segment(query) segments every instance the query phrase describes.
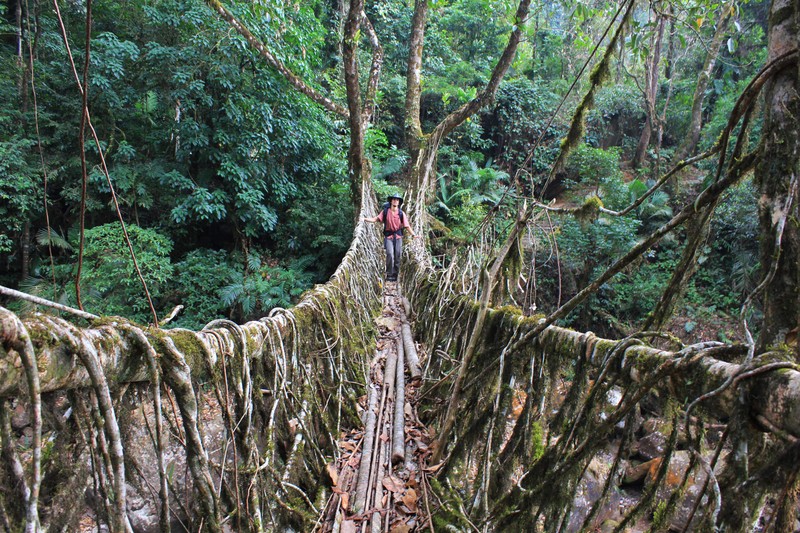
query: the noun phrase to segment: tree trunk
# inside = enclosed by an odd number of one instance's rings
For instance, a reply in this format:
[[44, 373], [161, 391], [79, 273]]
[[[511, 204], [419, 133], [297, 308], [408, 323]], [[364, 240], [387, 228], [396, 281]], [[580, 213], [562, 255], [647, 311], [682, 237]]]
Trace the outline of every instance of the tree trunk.
[[27, 220], [24, 224], [21, 239], [21, 268], [20, 279], [25, 281], [29, 276], [30, 257], [31, 245], [31, 233], [30, 222]]
[[347, 91], [348, 114], [350, 130], [350, 141], [348, 153], [348, 171], [351, 190], [351, 201], [356, 208], [360, 205], [361, 193], [364, 176], [364, 125], [362, 120], [358, 62], [357, 54], [358, 50], [358, 37], [363, 7], [363, 0], [351, 0], [343, 40], [343, 51], [345, 82]]
[[531, 0], [520, 0], [515, 15], [509, 40], [486, 85], [474, 98], [451, 113], [440, 122], [430, 134], [424, 134], [421, 129], [420, 109], [421, 81], [421, 70], [425, 23], [427, 16], [427, 1], [418, 0], [415, 5], [410, 43], [407, 77], [407, 90], [405, 108], [405, 122], [406, 136], [413, 165], [408, 181], [421, 197], [426, 193], [432, 196], [434, 185], [435, 164], [439, 146], [442, 140], [457, 127], [482, 108], [493, 101], [500, 83], [510, 67], [522, 36], [522, 30], [527, 19]]
[[[795, 338], [800, 324], [800, 226], [800, 200], [797, 183], [800, 168], [800, 61], [796, 61], [778, 73], [766, 86], [765, 99], [764, 135], [760, 160], [756, 168], [755, 180], [759, 193], [759, 217], [761, 234], [760, 251], [761, 269], [765, 273], [774, 268], [774, 274], [764, 292], [764, 316], [759, 344], [760, 348], [776, 345], [791, 339], [790, 333], [794, 332]], [[797, 49], [800, 42], [800, 7], [795, 0], [773, 0], [771, 7], [768, 50], [770, 60], [793, 49]], [[781, 221], [785, 222], [782, 239], [777, 239], [776, 234]], [[795, 357], [800, 361], [800, 349], [795, 339], [793, 347]]]
[[707, 50], [707, 53], [702, 70], [699, 74], [693, 98], [691, 117], [687, 135], [675, 155], [674, 160], [679, 161], [693, 154], [699, 141], [702, 124], [702, 114], [705, 95], [725, 35], [733, 8], [731, 4], [725, 4], [722, 8], [714, 35], [711, 43]]
[[407, 85], [405, 107], [405, 124], [406, 140], [412, 161], [417, 161], [419, 157], [419, 152], [422, 147], [422, 136], [420, 113], [421, 85], [421, 71], [425, 26], [427, 18], [428, 2], [424, 0], [416, 0], [409, 43], [409, 55], [407, 65]]
[[657, 29], [652, 39], [652, 54], [645, 63], [646, 80], [644, 93], [646, 120], [639, 141], [633, 161], [634, 168], [640, 168], [644, 162], [649, 145], [654, 126], [657, 119], [655, 106], [658, 93], [659, 69], [662, 42], [666, 18], [660, 14], [655, 15], [658, 18]]

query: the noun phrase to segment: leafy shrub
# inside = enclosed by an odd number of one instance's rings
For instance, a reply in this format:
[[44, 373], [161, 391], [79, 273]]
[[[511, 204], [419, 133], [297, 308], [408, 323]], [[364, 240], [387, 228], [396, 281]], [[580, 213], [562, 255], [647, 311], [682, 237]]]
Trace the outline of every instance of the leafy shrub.
[[450, 218], [451, 222], [450, 228], [453, 236], [462, 239], [466, 239], [473, 235], [475, 231], [481, 223], [487, 214], [487, 210], [486, 206], [479, 204], [468, 198], [458, 206], [452, 209]]
[[[118, 223], [110, 223], [86, 230], [81, 284], [82, 300], [87, 311], [103, 315], [119, 315], [141, 322], [148, 322], [152, 320], [146, 297]], [[168, 283], [172, 280], [173, 268], [169, 257], [173, 244], [170, 239], [154, 230], [141, 228], [130, 223], [127, 228], [131, 243], [141, 272], [152, 298], [157, 302]]]
[[488, 123], [485, 128], [487, 134], [497, 146], [497, 160], [503, 168], [508, 168], [512, 174], [526, 161], [532, 147], [532, 143], [544, 133], [543, 141], [532, 156], [526, 167], [536, 174], [545, 173], [558, 151], [557, 143], [561, 132], [556, 124], [545, 130], [550, 114], [557, 104], [559, 98], [547, 85], [524, 78], [505, 81], [499, 88], [495, 105], [484, 121]]
[[756, 209], [757, 197], [751, 180], [747, 180], [735, 187], [730, 188], [724, 195], [712, 219], [708, 243], [699, 259], [700, 265], [693, 281], [696, 291], [689, 293], [689, 302], [698, 306], [714, 306], [718, 309], [730, 313], [736, 313], [746, 294], [753, 290], [757, 282], [757, 276], [759, 269], [759, 257], [758, 240], [759, 230], [757, 217], [752, 214]]
[[[304, 184], [299, 190], [297, 200], [282, 214], [282, 223], [276, 228], [275, 237], [276, 248], [282, 257], [302, 262], [303, 267], [316, 282], [324, 281], [332, 274], [349, 247], [354, 227], [354, 212], [350, 197], [349, 185], [342, 182], [331, 181], [327, 186], [323, 183]], [[391, 192], [400, 192], [395, 187]]]
[[598, 93], [595, 102], [595, 107], [589, 112], [587, 117], [586, 138], [588, 143], [595, 146], [623, 146], [627, 148], [624, 153], [629, 154], [628, 146], [635, 147], [641, 130], [641, 125], [644, 119], [641, 92], [630, 83], [615, 83], [604, 86]]
[[305, 264], [297, 264], [286, 266], [264, 264], [259, 256], [255, 253], [251, 253], [247, 260], [247, 268], [244, 272], [231, 274], [231, 283], [225, 286], [220, 293], [221, 300], [226, 305], [234, 308], [233, 314], [236, 321], [245, 321], [260, 318], [276, 307], [289, 307], [295, 303], [303, 292], [311, 287], [311, 275], [304, 271]]
[[179, 262], [174, 265], [175, 271], [172, 299], [178, 304], [184, 305], [184, 312], [172, 323], [176, 326], [199, 330], [203, 325], [216, 318], [223, 318], [230, 314], [230, 306], [226, 305], [220, 297], [220, 293], [236, 273], [231, 258], [227, 252], [220, 250], [198, 249], [190, 252]]
[[591, 147], [585, 144], [580, 144], [570, 155], [566, 167], [567, 172], [573, 182], [595, 185], [599, 185], [602, 181], [617, 178], [621, 179], [621, 172], [619, 168], [621, 153], [620, 147], [613, 147], [605, 150]]

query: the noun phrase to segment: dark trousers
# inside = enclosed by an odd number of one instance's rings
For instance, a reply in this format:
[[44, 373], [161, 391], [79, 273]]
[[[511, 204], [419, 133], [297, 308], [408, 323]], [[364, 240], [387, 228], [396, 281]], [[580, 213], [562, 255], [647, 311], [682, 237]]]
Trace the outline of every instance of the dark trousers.
[[398, 276], [402, 250], [402, 238], [397, 238], [393, 239], [386, 237], [384, 239], [384, 246], [386, 253], [386, 281], [396, 281]]

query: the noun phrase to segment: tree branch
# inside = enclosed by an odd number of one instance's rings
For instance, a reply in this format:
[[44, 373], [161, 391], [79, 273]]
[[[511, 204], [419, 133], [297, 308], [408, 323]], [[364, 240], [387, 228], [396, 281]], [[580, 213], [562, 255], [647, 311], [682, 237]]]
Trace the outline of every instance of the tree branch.
[[300, 92], [329, 111], [346, 118], [348, 117], [348, 110], [326, 97], [310, 86], [272, 54], [263, 42], [252, 34], [246, 26], [240, 21], [218, 0], [207, 0], [208, 5], [233, 27], [239, 34], [243, 36], [252, 47], [293, 86]]
[[437, 125], [432, 136], [442, 138], [448, 134], [480, 109], [494, 100], [498, 88], [513, 61], [522, 35], [522, 31], [527, 20], [531, 0], [521, 0], [514, 17], [514, 25], [508, 42], [492, 73], [491, 77], [486, 86], [477, 96], [443, 119], [441, 123]]

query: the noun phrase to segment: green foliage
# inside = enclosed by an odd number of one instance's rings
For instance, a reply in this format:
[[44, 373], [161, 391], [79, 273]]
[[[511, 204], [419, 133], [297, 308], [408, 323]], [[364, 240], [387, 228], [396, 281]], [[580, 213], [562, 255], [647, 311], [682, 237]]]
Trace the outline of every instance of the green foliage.
[[475, 231], [484, 219], [488, 211], [486, 205], [476, 204], [472, 199], [468, 199], [452, 209], [450, 217], [452, 222], [450, 226], [453, 236], [462, 239], [466, 239], [471, 236], [475, 236]]
[[[152, 319], [144, 291], [118, 223], [111, 223], [86, 230], [81, 284], [82, 300], [87, 311], [103, 315], [119, 315], [144, 323]], [[130, 239], [142, 276], [146, 282], [151, 295], [156, 303], [172, 280], [173, 268], [168, 257], [174, 246], [170, 239], [154, 230], [141, 228], [130, 223], [127, 228]]]
[[400, 173], [408, 160], [408, 154], [398, 148], [394, 145], [389, 145], [388, 137], [384, 131], [376, 128], [369, 128], [365, 135], [365, 148], [373, 163], [373, 178], [378, 181], [385, 180]]
[[459, 161], [452, 164], [441, 173], [438, 178], [437, 201], [432, 207], [437, 216], [444, 217], [451, 217], [453, 209], [467, 203], [490, 206], [497, 204], [501, 200], [505, 188], [503, 184], [507, 184], [509, 180], [508, 174], [494, 167], [490, 159], [481, 167], [476, 160], [470, 158], [469, 155], [460, 157]]
[[35, 167], [27, 161], [24, 155], [30, 152], [35, 145], [32, 141], [14, 135], [9, 141], [0, 141], [0, 251], [3, 255], [10, 254], [14, 249], [13, 242], [17, 235], [42, 202], [38, 194], [38, 177], [39, 173]]
[[[180, 302], [187, 307], [175, 324], [196, 328], [213, 316], [254, 317], [273, 306], [295, 301], [299, 291], [331, 274], [351, 240], [353, 219], [345, 166], [347, 125], [301, 96], [202, 1], [131, 2], [94, 5], [89, 90], [91, 111], [125, 220], [129, 220], [160, 312]], [[519, 53], [492, 106], [448, 135], [437, 158], [438, 188], [434, 213], [451, 227], [455, 238], [469, 237], [518, 171], [536, 189], [555, 157], [572, 110], [584, 91], [578, 85], [548, 130], [548, 121], [616, 6], [581, 1], [534, 5]], [[30, 95], [19, 93], [23, 71], [8, 40], [0, 44], [0, 256], [3, 279], [19, 277], [19, 239], [27, 223], [38, 244], [32, 255], [30, 287], [50, 285], [48, 243], [55, 252], [58, 298], [70, 301], [76, 238], [65, 230], [77, 226], [82, 181], [77, 135], [81, 103], [53, 13], [45, 9], [35, 21], [38, 113], [46, 169], [52, 233], [44, 231], [42, 176]], [[422, 120], [426, 131], [481, 90], [506, 42], [515, 4], [504, 0], [457, 0], [430, 4], [423, 67]], [[638, 15], [632, 35], [608, 73], [618, 78], [597, 93], [584, 138], [568, 163], [569, 180], [596, 191], [605, 207], [621, 210], [652, 184], [643, 178], [626, 182], [618, 168], [642, 132], [643, 105], [633, 77], [640, 77], [654, 25]], [[344, 102], [337, 7], [327, 1], [232, 2], [229, 7], [295, 72], [311, 85]], [[386, 52], [375, 123], [364, 135], [378, 195], [404, 191], [396, 185], [409, 170], [404, 135], [405, 74], [412, 4], [392, 1], [365, 6]], [[86, 309], [150, 320], [142, 295], [111, 221], [116, 218], [96, 147], [89, 141], [87, 219], [91, 225], [83, 276]], [[751, 189], [733, 191], [717, 211], [702, 264], [687, 298], [691, 306], [705, 297], [720, 310], [730, 310], [752, 286], [757, 266], [757, 230]], [[659, 191], [628, 217], [559, 222], [566, 286], [584, 283], [672, 214], [672, 197]], [[735, 21], [748, 31], [731, 30], [732, 46], [723, 50], [706, 95], [701, 147], [709, 147], [725, 124], [736, 97], [765, 59], [763, 5], [740, 4]], [[671, 82], [662, 84], [657, 109], [671, 93], [661, 155], [669, 153], [685, 131], [698, 72], [719, 6], [705, 1], [681, 5], [673, 38], [679, 52], [670, 60]], [[630, 318], [650, 308], [676, 259], [675, 243], [664, 242], [656, 252], [603, 288], [591, 309]], [[82, 64], [84, 5], [64, 4], [65, 22], [77, 64]], [[240, 250], [249, 250], [261, 263], [241, 266]], [[762, 125], [756, 115], [750, 137], [756, 139]], [[362, 61], [370, 53], [362, 33]], [[531, 154], [533, 143], [541, 137], [543, 143]]]
[[525, 167], [535, 174], [544, 173], [555, 158], [558, 148], [557, 141], [562, 132], [558, 126], [552, 126], [545, 132], [550, 113], [556, 107], [558, 97], [544, 83], [531, 81], [525, 78], [515, 78], [504, 83], [499, 87], [495, 106], [491, 113], [487, 128], [487, 134], [497, 146], [500, 156], [498, 162], [513, 171], [522, 166], [528, 158], [532, 143], [544, 134], [542, 145], [538, 147]]
[[[354, 228], [355, 213], [349, 198], [349, 186], [343, 181], [334, 183], [303, 184], [299, 189], [297, 199], [283, 214], [283, 222], [277, 229], [275, 247], [285, 258], [301, 261], [304, 269], [318, 282], [325, 280], [334, 272], [350, 243]], [[391, 192], [402, 192], [397, 189]]]
[[698, 261], [700, 265], [687, 296], [688, 303], [695, 306], [701, 306], [735, 315], [746, 294], [753, 290], [757, 282], [757, 275], [759, 270], [758, 239], [759, 230], [757, 217], [753, 216], [757, 202], [756, 192], [751, 180], [747, 180], [727, 191], [715, 212], [711, 225], [711, 234]]
[[678, 262], [674, 254], [670, 253], [661, 254], [652, 253], [633, 268], [621, 273], [611, 282], [603, 286], [595, 298], [590, 304], [594, 309], [600, 309], [621, 321], [633, 324], [640, 323], [648, 313], [654, 309]]
[[213, 319], [224, 318], [230, 314], [230, 307], [219, 298], [222, 290], [236, 274], [236, 270], [228, 253], [222, 250], [196, 249], [187, 254], [185, 258], [174, 265], [174, 281], [169, 288], [173, 290], [168, 299], [184, 306], [184, 310], [171, 325], [192, 329], [199, 329]]
[[286, 267], [275, 265], [264, 264], [259, 256], [251, 253], [247, 258], [247, 267], [243, 273], [234, 273], [230, 279], [231, 283], [222, 288], [219, 294], [222, 302], [226, 305], [234, 308], [234, 318], [238, 321], [245, 321], [255, 319], [265, 315], [272, 309], [276, 307], [288, 307], [296, 303], [302, 293], [311, 286], [310, 276], [302, 271], [303, 264], [290, 265]]
[[593, 148], [585, 144], [581, 144], [570, 153], [566, 166], [566, 170], [569, 176], [568, 181], [597, 186], [603, 181], [612, 180], [618, 181], [621, 179], [620, 162], [621, 150], [617, 147], [613, 147], [606, 150], [597, 148]]

